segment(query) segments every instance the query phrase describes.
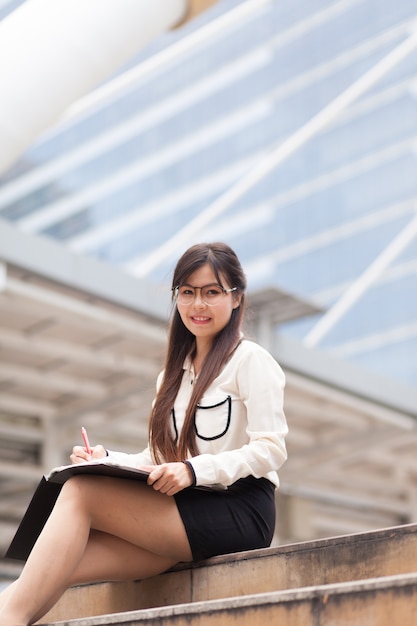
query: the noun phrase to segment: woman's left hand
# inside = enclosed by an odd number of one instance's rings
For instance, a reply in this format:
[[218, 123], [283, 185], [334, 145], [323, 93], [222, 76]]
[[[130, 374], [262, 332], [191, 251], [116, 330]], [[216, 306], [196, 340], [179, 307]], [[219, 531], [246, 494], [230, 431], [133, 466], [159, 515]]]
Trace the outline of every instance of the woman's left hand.
[[183, 489], [191, 486], [193, 481], [190, 470], [186, 464], [181, 462], [171, 462], [153, 466], [141, 466], [139, 468], [149, 472], [149, 476], [147, 481], [148, 485], [152, 486], [155, 490], [167, 495], [172, 496]]

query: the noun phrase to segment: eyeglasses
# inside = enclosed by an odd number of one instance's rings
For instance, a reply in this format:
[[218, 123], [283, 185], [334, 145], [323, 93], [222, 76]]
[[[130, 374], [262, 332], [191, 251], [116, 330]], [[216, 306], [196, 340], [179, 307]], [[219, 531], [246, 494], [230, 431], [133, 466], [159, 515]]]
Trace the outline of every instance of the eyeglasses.
[[237, 287], [226, 289], [216, 283], [199, 287], [195, 287], [185, 284], [174, 288], [173, 291], [177, 303], [184, 305], [192, 304], [195, 298], [197, 290], [200, 290], [200, 295], [202, 302], [209, 306], [218, 305], [222, 297], [228, 293], [235, 291]]

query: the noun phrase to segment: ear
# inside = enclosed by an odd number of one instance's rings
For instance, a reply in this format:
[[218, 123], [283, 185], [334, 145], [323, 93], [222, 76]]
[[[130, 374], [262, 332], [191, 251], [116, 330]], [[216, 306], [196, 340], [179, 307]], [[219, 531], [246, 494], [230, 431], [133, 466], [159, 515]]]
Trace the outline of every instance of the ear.
[[237, 309], [240, 306], [241, 302], [241, 294], [238, 294], [234, 299], [233, 309]]

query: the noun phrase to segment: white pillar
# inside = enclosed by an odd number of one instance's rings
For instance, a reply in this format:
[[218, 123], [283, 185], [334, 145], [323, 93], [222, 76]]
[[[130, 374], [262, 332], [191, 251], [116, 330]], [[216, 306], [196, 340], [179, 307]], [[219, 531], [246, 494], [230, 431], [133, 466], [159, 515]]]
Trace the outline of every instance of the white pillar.
[[28, 0], [0, 23], [0, 172], [8, 168], [15, 160], [40, 134], [57, 121], [66, 108], [90, 91], [124, 64], [145, 45], [176, 24], [186, 15], [189, 5], [188, 0]]

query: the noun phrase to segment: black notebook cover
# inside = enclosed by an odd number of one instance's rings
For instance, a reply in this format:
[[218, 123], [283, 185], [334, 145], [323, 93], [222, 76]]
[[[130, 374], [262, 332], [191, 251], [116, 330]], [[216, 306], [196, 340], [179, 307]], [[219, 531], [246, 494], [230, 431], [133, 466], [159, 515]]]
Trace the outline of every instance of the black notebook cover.
[[149, 473], [138, 469], [119, 466], [99, 462], [99, 463], [73, 465], [53, 470], [48, 477], [42, 477], [12, 541], [6, 553], [5, 558], [25, 561], [30, 553], [54, 506], [63, 485], [70, 477], [81, 474], [97, 475], [131, 479], [135, 480], [146, 481]]

